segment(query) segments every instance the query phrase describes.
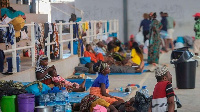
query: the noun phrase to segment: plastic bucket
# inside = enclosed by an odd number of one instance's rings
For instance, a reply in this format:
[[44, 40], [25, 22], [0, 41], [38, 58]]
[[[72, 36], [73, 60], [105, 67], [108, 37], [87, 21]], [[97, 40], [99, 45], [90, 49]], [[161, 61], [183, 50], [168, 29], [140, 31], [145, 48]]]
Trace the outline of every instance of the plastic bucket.
[[3, 96], [0, 102], [1, 110], [3, 112], [16, 112], [15, 109], [15, 103], [16, 95], [11, 95], [13, 96]]
[[91, 61], [91, 57], [81, 57], [80, 59], [80, 63], [83, 64], [90, 63]]
[[33, 94], [26, 93], [28, 94], [22, 94], [18, 95], [18, 112], [34, 112], [35, 102], [35, 98]]

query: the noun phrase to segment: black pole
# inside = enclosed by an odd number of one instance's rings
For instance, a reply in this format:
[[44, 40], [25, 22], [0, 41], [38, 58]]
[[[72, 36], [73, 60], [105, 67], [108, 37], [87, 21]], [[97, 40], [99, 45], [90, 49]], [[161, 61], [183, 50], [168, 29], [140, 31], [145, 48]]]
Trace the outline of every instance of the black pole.
[[127, 37], [128, 31], [128, 25], [127, 12], [127, 0], [123, 0], [123, 16], [124, 30], [124, 43], [128, 41], [128, 37], [127, 39], [128, 35]]

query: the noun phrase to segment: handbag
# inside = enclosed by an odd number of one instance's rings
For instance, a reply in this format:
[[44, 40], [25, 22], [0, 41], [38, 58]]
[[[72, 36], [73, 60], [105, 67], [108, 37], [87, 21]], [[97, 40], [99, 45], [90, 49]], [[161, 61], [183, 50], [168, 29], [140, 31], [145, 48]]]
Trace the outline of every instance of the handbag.
[[180, 102], [179, 97], [178, 99], [177, 95], [175, 95], [176, 100], [177, 108], [181, 108], [182, 106], [182, 104]]

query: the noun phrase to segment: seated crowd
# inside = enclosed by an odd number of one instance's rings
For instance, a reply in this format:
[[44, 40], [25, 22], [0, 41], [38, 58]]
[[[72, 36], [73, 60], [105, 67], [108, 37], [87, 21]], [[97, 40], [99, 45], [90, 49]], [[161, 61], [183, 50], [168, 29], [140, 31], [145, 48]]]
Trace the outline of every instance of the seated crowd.
[[[143, 54], [142, 50], [141, 50], [136, 42], [131, 43], [130, 53], [132, 54], [128, 57], [128, 55], [124, 52], [124, 48], [122, 47], [122, 43], [115, 37], [114, 36], [112, 41], [110, 41], [106, 46], [105, 42], [97, 40], [94, 40], [94, 45], [93, 47], [90, 43], [86, 45], [86, 50], [84, 53], [84, 57], [90, 57], [91, 59], [91, 63], [86, 63], [85, 66], [89, 68], [91, 73], [93, 73], [98, 72], [98, 76], [94, 81], [91, 88], [90, 89], [90, 94], [86, 96], [82, 99], [81, 103], [79, 104], [74, 105], [74, 107], [79, 107], [79, 109], [83, 112], [92, 112], [95, 108], [98, 109], [104, 109], [111, 112], [118, 112], [120, 109], [121, 105], [126, 106], [126, 108], [121, 109], [121, 112], [128, 111], [129, 111], [133, 112], [137, 110], [132, 106], [129, 106], [131, 102], [133, 103], [132, 99], [129, 101], [125, 103], [125, 101], [121, 98], [115, 96], [111, 96], [108, 89], [109, 85], [109, 80], [108, 75], [110, 72], [115, 73], [129, 73], [142, 72], [144, 67]], [[74, 83], [72, 83], [66, 80], [62, 77], [58, 75], [55, 66], [48, 66], [48, 57], [44, 55], [41, 55], [38, 59], [36, 67], [36, 79], [50, 86], [51, 85], [61, 87], [66, 87], [68, 91], [77, 92], [82, 92], [86, 90], [85, 87], [86, 80], [83, 81], [82, 84]]]

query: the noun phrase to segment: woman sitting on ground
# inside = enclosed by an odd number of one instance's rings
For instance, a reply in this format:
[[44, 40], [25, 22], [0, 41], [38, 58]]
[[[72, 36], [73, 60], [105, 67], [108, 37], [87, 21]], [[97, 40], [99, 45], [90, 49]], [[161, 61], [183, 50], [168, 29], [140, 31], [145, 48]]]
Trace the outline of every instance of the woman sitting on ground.
[[86, 51], [84, 53], [84, 57], [91, 57], [91, 61], [95, 63], [97, 63], [99, 60], [104, 61], [104, 58], [102, 54], [101, 53], [97, 53], [93, 50], [91, 45], [89, 44], [87, 44], [86, 47]]
[[82, 84], [79, 85], [78, 83], [72, 83], [66, 80], [62, 77], [58, 75], [56, 69], [53, 69], [53, 70], [49, 72], [49, 76], [50, 74], [52, 78], [52, 82], [53, 82], [55, 86], [61, 86], [66, 87], [68, 91], [77, 92], [82, 92], [86, 90], [85, 85], [86, 80], [84, 78], [84, 82], [83, 80]]
[[143, 55], [142, 51], [139, 47], [138, 43], [136, 42], [135, 41], [132, 45], [131, 58], [127, 64], [125, 65], [134, 66], [140, 66], [144, 67]]
[[42, 56], [39, 56], [36, 67], [35, 71], [36, 73], [36, 79], [47, 85], [53, 84], [52, 83], [51, 76], [47, 73], [51, 71], [56, 68], [55, 67], [54, 65], [50, 67], [48, 65], [48, 57], [44, 55], [40, 55]]
[[94, 65], [94, 71], [99, 73], [97, 78], [94, 81], [91, 88], [90, 89], [90, 93], [91, 95], [95, 95], [103, 99], [107, 102], [111, 104], [112, 105], [117, 106], [124, 102], [124, 100], [118, 97], [113, 96], [109, 95], [109, 89], [108, 91], [109, 83], [108, 74], [110, 73], [110, 69], [108, 64], [104, 62], [100, 61]]

